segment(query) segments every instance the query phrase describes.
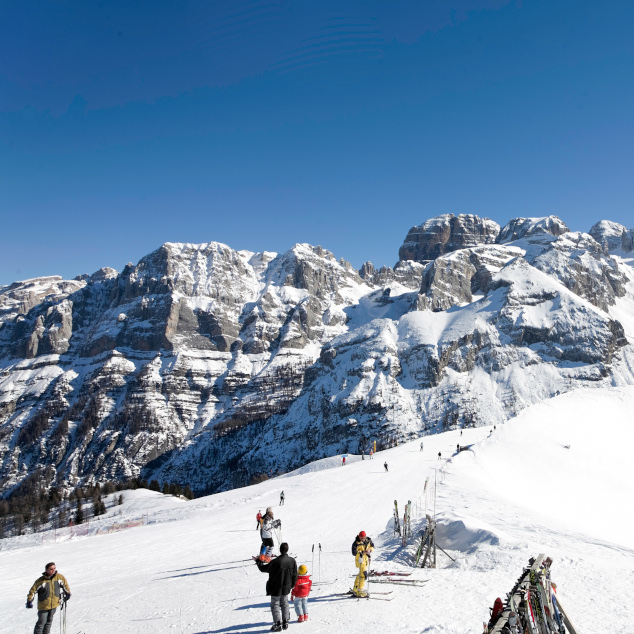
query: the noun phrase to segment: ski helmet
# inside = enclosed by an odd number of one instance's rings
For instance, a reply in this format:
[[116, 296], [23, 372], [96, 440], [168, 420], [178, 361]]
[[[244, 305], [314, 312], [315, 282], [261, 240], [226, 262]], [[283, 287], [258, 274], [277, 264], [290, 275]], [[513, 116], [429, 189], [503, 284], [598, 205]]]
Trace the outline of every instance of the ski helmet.
[[301, 575], [305, 575], [307, 572], [307, 568], [305, 565], [301, 565], [298, 569], [298, 574]]
[[363, 540], [364, 539], [366, 538], [366, 533], [365, 531], [361, 531], [359, 534], [359, 538]]

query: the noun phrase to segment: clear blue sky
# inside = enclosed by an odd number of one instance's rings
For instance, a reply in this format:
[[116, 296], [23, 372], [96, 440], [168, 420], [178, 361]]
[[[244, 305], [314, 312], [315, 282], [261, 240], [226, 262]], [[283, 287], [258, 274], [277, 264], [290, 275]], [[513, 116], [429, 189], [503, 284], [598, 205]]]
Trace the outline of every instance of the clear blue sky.
[[321, 245], [358, 266], [365, 261], [393, 265], [408, 228], [440, 213], [475, 213], [503, 223], [515, 216], [559, 215], [573, 229], [587, 231], [594, 222], [606, 218], [633, 227], [634, 161], [634, 4], [630, 1], [389, 0], [186, 2], [103, 0], [0, 2], [0, 283], [57, 273], [69, 278], [107, 265], [119, 269], [168, 241], [222, 241], [237, 249], [285, 251], [298, 241]]

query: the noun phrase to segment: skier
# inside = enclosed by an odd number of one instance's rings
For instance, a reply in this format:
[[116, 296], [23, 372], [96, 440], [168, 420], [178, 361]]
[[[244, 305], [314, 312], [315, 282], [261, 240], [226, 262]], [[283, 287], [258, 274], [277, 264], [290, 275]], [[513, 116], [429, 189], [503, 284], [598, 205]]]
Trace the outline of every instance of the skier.
[[267, 596], [271, 596], [271, 608], [274, 624], [270, 631], [277, 632], [288, 629], [288, 622], [290, 618], [288, 595], [297, 582], [298, 576], [296, 560], [288, 555], [289, 545], [284, 541], [280, 546], [280, 556], [269, 563], [258, 561], [256, 563], [260, 571], [270, 575], [266, 585]]
[[256, 526], [256, 530], [260, 529], [262, 517], [261, 510], [259, 510], [256, 516], [257, 525]]
[[463, 432], [461, 429], [460, 434], [461, 437], [463, 433]]
[[280, 500], [279, 504], [280, 506], [284, 505], [285, 496], [283, 490], [280, 495]]
[[307, 607], [307, 599], [312, 585], [312, 581], [307, 573], [307, 568], [305, 565], [301, 565], [298, 570], [298, 576], [297, 581], [291, 593], [291, 600], [293, 601], [296, 613], [298, 617], [298, 622], [303, 622], [308, 620]]
[[457, 450], [456, 450], [458, 454], [460, 451], [460, 446], [461, 445], [457, 444]]
[[422, 441], [420, 444], [420, 449], [421, 453], [423, 450], [424, 444]]
[[386, 461], [384, 464], [385, 471], [388, 472], [388, 465]]
[[374, 548], [374, 545], [370, 537], [366, 535], [365, 531], [361, 531], [357, 536], [352, 546], [352, 552], [355, 557], [355, 564], [359, 571], [354, 583], [352, 594], [361, 597], [367, 596], [367, 592], [363, 591], [368, 575], [368, 570], [371, 560], [371, 554]]
[[342, 466], [345, 466], [346, 462], [346, 456], [342, 456]]
[[33, 599], [36, 591], [38, 595], [38, 620], [35, 626], [34, 634], [47, 634], [50, 632], [55, 612], [58, 607], [62, 606], [71, 597], [69, 584], [67, 580], [64, 576], [57, 572], [55, 563], [51, 562], [46, 564], [44, 573], [35, 581], [28, 594], [26, 604], [26, 608], [33, 608]]
[[281, 520], [274, 520], [274, 516], [272, 508], [268, 507], [265, 514], [262, 518], [261, 523], [261, 533], [262, 543], [258, 560], [261, 562], [269, 562], [271, 559], [270, 554], [274, 545], [272, 534], [272, 530], [281, 526]]
[[362, 452], [362, 460], [365, 460], [365, 454], [363, 449]]
[[439, 450], [438, 455], [438, 460], [441, 460], [441, 453]]

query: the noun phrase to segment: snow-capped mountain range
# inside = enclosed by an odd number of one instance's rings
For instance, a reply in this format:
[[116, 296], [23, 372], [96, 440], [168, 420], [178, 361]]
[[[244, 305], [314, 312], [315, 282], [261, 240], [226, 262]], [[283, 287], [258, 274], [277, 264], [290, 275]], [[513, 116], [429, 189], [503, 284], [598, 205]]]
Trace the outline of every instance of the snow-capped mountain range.
[[0, 287], [0, 492], [12, 491], [29, 477], [68, 485], [139, 476], [190, 485], [198, 493], [228, 489], [338, 453], [368, 451], [373, 440], [380, 446], [446, 429], [501, 423], [531, 404], [576, 388], [634, 384], [634, 230], [601, 220], [587, 233], [571, 232], [559, 218], [516, 218], [503, 227], [477, 216], [447, 214], [432, 219], [409, 230], [394, 268], [354, 267], [321, 248], [299, 243], [284, 254], [237, 251], [221, 243], [193, 244], [168, 243], [120, 273], [108, 268], [70, 280], [47, 276]]

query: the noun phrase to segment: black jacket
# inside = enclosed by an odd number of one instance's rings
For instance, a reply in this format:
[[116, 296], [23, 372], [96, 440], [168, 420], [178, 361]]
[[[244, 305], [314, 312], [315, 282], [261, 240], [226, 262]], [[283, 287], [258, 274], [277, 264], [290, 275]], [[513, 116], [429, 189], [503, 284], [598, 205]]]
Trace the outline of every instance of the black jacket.
[[270, 563], [256, 562], [260, 571], [269, 574], [269, 578], [266, 585], [266, 593], [270, 596], [279, 596], [288, 595], [297, 582], [298, 574], [296, 560], [287, 554], [283, 554], [276, 558], [272, 559]]

